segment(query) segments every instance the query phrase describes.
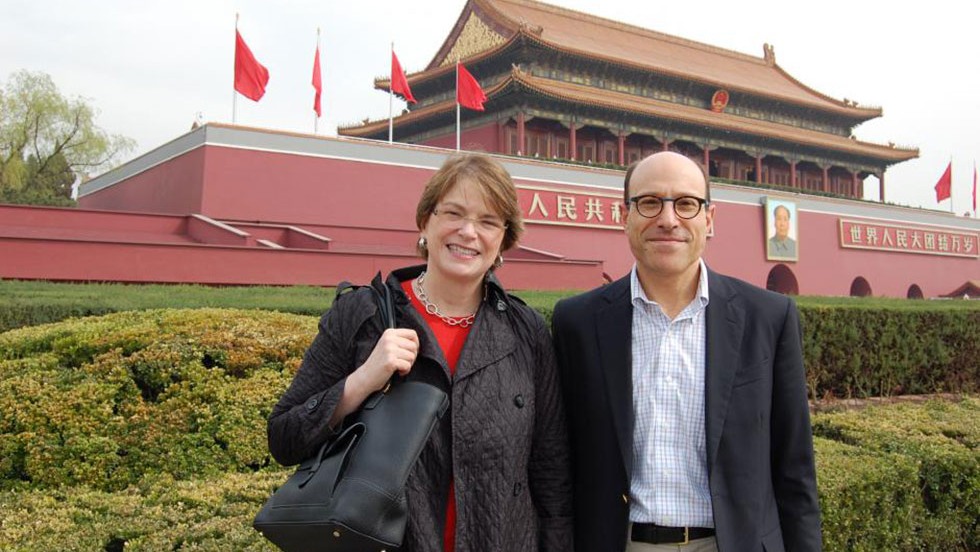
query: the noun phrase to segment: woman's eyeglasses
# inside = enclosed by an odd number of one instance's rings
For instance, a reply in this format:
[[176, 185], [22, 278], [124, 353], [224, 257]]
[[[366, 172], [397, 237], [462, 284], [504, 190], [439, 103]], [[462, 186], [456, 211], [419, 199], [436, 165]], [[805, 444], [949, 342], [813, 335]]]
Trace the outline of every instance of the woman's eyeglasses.
[[488, 235], [494, 235], [506, 229], [507, 225], [504, 221], [496, 217], [486, 216], [477, 218], [465, 216], [463, 213], [453, 208], [437, 208], [432, 210], [432, 215], [438, 216], [448, 225], [455, 228], [463, 226], [466, 221], [470, 221], [479, 232]]

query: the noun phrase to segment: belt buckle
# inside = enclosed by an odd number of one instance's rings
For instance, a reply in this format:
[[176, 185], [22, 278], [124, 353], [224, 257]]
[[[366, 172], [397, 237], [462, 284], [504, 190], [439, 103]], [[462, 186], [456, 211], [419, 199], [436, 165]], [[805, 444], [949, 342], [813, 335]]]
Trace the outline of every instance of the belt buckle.
[[689, 527], [685, 526], [684, 529], [684, 541], [678, 544], [681, 546], [687, 545], [690, 541], [689, 536]]

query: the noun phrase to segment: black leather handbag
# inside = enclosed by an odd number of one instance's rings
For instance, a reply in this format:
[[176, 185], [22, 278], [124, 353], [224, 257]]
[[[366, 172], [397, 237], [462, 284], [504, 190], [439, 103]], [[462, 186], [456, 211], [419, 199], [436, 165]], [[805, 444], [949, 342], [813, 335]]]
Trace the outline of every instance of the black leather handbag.
[[[449, 406], [446, 393], [431, 385], [393, 377], [385, 389], [370, 395], [355, 414], [349, 416], [342, 431], [322, 446], [315, 455], [301, 464], [296, 471], [267, 501], [255, 518], [252, 526], [282, 550], [288, 552], [391, 552], [401, 546], [407, 521], [407, 507], [404, 488], [409, 473], [416, 462], [436, 422]], [[386, 328], [394, 328], [394, 311], [388, 287], [384, 285], [383, 293], [372, 286]], [[338, 287], [338, 296], [351, 286], [345, 282]]]

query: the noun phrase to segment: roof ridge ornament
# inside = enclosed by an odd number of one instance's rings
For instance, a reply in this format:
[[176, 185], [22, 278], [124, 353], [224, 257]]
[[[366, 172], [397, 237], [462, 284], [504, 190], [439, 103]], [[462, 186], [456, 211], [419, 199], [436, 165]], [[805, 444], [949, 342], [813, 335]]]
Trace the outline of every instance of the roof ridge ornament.
[[763, 47], [764, 53], [764, 59], [768, 65], [773, 66], [776, 64], [776, 58], [774, 50], [774, 46], [768, 43], [764, 43]]
[[543, 26], [539, 25], [535, 25], [529, 22], [523, 17], [521, 17], [519, 23], [519, 29], [527, 32], [536, 36], [541, 36], [543, 32]]

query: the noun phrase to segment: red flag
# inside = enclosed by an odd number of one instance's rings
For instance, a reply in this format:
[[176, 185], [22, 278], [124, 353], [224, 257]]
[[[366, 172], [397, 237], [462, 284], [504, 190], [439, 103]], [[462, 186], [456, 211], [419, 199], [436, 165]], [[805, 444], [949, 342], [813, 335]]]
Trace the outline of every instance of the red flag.
[[322, 116], [321, 107], [322, 83], [320, 64], [319, 44], [317, 45], [313, 68], [312, 81], [312, 85], [315, 90], [315, 95], [313, 108], [318, 118]]
[[269, 74], [267, 69], [257, 61], [236, 28], [235, 69], [235, 76], [234, 87], [236, 91], [254, 101], [259, 101], [265, 93], [265, 87], [269, 79]]
[[937, 203], [942, 201], [951, 197], [951, 161], [945, 171], [937, 183], [934, 188], [936, 192], [936, 199]]
[[477, 81], [465, 68], [462, 64], [457, 63], [457, 102], [462, 106], [473, 110], [484, 111], [484, 104], [488, 99]]
[[391, 74], [391, 84], [390, 88], [392, 93], [399, 94], [408, 102], [413, 103], [417, 103], [407, 82], [406, 76], [400, 64], [398, 58], [392, 49]]

